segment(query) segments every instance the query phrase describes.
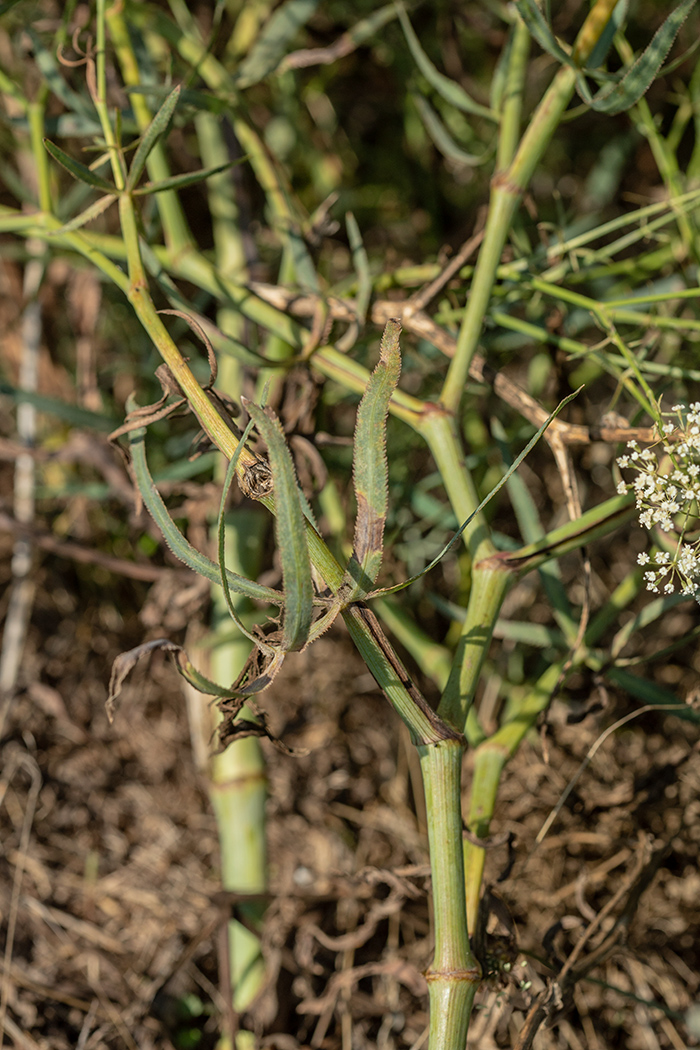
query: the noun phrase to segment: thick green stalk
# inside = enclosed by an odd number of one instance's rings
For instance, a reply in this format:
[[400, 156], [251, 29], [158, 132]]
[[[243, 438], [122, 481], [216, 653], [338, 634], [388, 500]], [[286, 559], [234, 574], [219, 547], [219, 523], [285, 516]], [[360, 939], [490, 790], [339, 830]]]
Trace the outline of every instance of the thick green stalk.
[[[460, 524], [473, 515], [479, 505], [480, 500], [466, 466], [461, 441], [454, 416], [439, 406], [423, 403], [424, 411], [409, 421], [428, 444], [445, 487], [453, 510]], [[496, 553], [483, 517], [477, 514], [463, 532], [463, 540], [475, 563]], [[392, 414], [397, 414], [392, 405]]]
[[[467, 825], [471, 833], [480, 839], [488, 837], [491, 820], [493, 816], [502, 770], [509, 758], [514, 754], [525, 735], [535, 724], [538, 716], [546, 708], [562, 674], [564, 663], [557, 663], [548, 667], [534, 686], [509, 714], [505, 723], [495, 733], [476, 748], [474, 755], [474, 768]], [[474, 931], [477, 916], [485, 858], [485, 849], [466, 839], [464, 843], [464, 861], [466, 896], [469, 930]]]
[[[267, 891], [267, 867], [265, 829], [265, 811], [267, 787], [264, 759], [258, 738], [250, 737], [233, 742], [225, 751], [211, 756], [209, 794], [217, 822], [221, 855], [222, 889], [238, 894], [261, 895]], [[262, 922], [264, 902], [241, 902], [237, 910], [246, 918], [246, 926], [235, 920], [229, 922], [228, 933], [231, 981], [234, 1008], [239, 1012], [246, 1009], [259, 992], [264, 981], [265, 968], [259, 938], [254, 931]], [[227, 526], [226, 543], [228, 567], [242, 574], [257, 576], [266, 529], [261, 518], [265, 512], [256, 508], [246, 512], [239, 508], [232, 512]], [[213, 588], [214, 620], [207, 642], [211, 645], [211, 667], [214, 681], [233, 682], [243, 667], [251, 645], [242, 634], [224, 641], [224, 636], [229, 635], [231, 623], [220, 588]], [[236, 595], [233, 600], [240, 615], [246, 618], [249, 602]], [[209, 707], [208, 698], [201, 698]]]
[[512, 161], [519, 138], [524, 88], [527, 74], [527, 61], [530, 49], [530, 34], [523, 20], [516, 11], [509, 57], [498, 136], [496, 171], [505, 170]]
[[462, 1050], [465, 1045], [471, 1011], [481, 975], [479, 965], [470, 949], [467, 929], [462, 860], [462, 831], [460, 806], [462, 745], [457, 741], [444, 741], [438, 744], [418, 747], [424, 784], [431, 863], [435, 941], [435, 955], [426, 975], [429, 984], [430, 1012], [429, 1050]]
[[43, 142], [45, 131], [45, 110], [48, 93], [47, 85], [42, 85], [38, 93], [37, 99], [28, 105], [27, 114], [30, 132], [31, 147], [36, 171], [39, 207], [43, 212], [52, 213], [52, 207], [50, 173], [48, 161], [48, 155]]
[[[575, 89], [576, 72], [570, 65], [562, 65], [537, 109], [509, 167], [496, 173], [493, 179], [488, 218], [484, 238], [475, 269], [467, 307], [458, 338], [456, 350], [442, 389], [441, 401], [448, 410], [456, 412], [461, 400], [473, 355], [477, 347], [501, 255], [514, 215], [536, 166], [556, 129]], [[577, 38], [572, 57], [576, 65], [582, 65], [590, 54], [609, 20], [617, 0], [596, 0]]]
[[[266, 817], [267, 782], [264, 756], [259, 739], [253, 736], [232, 742], [224, 751], [210, 756], [209, 797], [217, 820], [221, 857], [222, 889], [238, 894], [263, 895], [267, 892]], [[265, 905], [261, 900], [243, 902], [237, 907], [247, 924], [232, 919], [228, 925], [229, 966], [234, 1010], [244, 1011], [260, 992], [266, 976], [260, 937]], [[227, 275], [235, 274], [240, 281], [245, 275], [245, 255], [238, 225], [238, 210], [229, 171], [207, 180], [208, 207], [212, 218], [217, 271]], [[246, 509], [238, 506], [228, 514], [225, 541], [227, 567], [251, 579], [258, 578], [267, 531], [263, 508]], [[212, 627], [206, 643], [211, 646], [211, 665], [215, 681], [234, 682], [245, 665], [251, 645], [241, 632], [231, 637], [231, 621], [222, 589], [214, 586], [211, 593], [213, 610]], [[229, 160], [220, 121], [211, 113], [201, 111], [195, 119], [201, 158], [205, 167], [219, 166]], [[241, 368], [239, 362], [226, 355], [219, 362], [218, 386], [238, 402], [241, 392]], [[240, 337], [243, 318], [223, 305], [217, 312], [217, 325], [229, 335]], [[234, 594], [230, 595], [235, 608], [248, 627], [252, 626], [250, 603]], [[219, 463], [218, 480], [223, 483], [226, 462]], [[245, 707], [240, 717], [248, 717]]]
[[440, 717], [469, 735], [467, 721], [481, 673], [502, 603], [510, 583], [515, 576], [500, 564], [486, 563], [473, 569], [469, 600], [449, 678], [438, 707]]

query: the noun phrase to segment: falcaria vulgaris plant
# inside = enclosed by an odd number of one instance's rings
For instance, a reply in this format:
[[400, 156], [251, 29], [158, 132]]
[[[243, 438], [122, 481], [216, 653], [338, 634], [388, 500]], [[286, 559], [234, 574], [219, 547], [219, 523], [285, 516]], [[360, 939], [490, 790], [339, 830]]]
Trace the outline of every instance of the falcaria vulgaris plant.
[[[595, 677], [651, 707], [680, 705], [674, 692], [634, 672], [622, 652], [636, 625], [653, 623], [680, 597], [698, 593], [699, 404], [663, 413], [649, 386], [654, 373], [682, 385], [691, 373], [669, 362], [663, 335], [700, 332], [700, 319], [682, 311], [653, 314], [642, 309], [700, 298], [695, 268], [678, 267], [684, 289], [644, 283], [654, 270], [698, 257], [697, 189], [684, 183], [676, 156], [682, 134], [700, 104], [699, 64], [672, 139], [662, 137], [644, 99], [695, 4], [686, 0], [670, 12], [637, 58], [624, 37], [625, 4], [603, 0], [582, 7], [579, 30], [570, 46], [555, 34], [535, 0], [518, 0], [507, 12], [507, 42], [487, 106], [435, 67], [402, 3], [379, 8], [357, 24], [342, 45], [352, 50], [390, 22], [420, 76], [411, 100], [413, 128], [457, 165], [492, 164], [486, 221], [448, 265], [425, 264], [418, 274], [377, 272], [353, 214], [345, 216], [352, 272], [334, 281], [320, 273], [313, 250], [328, 227], [329, 202], [312, 219], [295, 199], [288, 174], [256, 127], [256, 89], [291, 76], [308, 61], [290, 48], [316, 4], [289, 0], [270, 14], [242, 59], [242, 29], [227, 53], [205, 37], [187, 4], [96, 3], [94, 42], [72, 38], [77, 58], [67, 59], [68, 23], [62, 24], [54, 55], [36, 42], [46, 84], [22, 113], [38, 175], [38, 200], [32, 210], [0, 206], [0, 230], [93, 266], [125, 298], [160, 357], [161, 399], [145, 407], [132, 400], [112, 438], [123, 442], [140, 498], [175, 556], [210, 583], [220, 620], [232, 619], [246, 653], [225, 667], [203, 667], [190, 649], [160, 638], [123, 654], [113, 668], [110, 711], [135, 660], [157, 648], [169, 650], [187, 684], [217, 702], [211, 793], [222, 840], [224, 883], [239, 908], [229, 927], [231, 998], [222, 1027], [233, 1041], [236, 1013], [247, 1010], [266, 981], [258, 936], [264, 915], [264, 781], [258, 737], [275, 739], [264, 713], [264, 694], [287, 661], [342, 619], [369, 671], [407, 729], [421, 766], [429, 847], [434, 952], [427, 970], [430, 1050], [463, 1050], [481, 981], [512, 970], [514, 957], [494, 961], [487, 926], [498, 907], [483, 886], [486, 849], [504, 767], [574, 674]], [[608, 221], [566, 225], [557, 237], [533, 247], [519, 222], [520, 204], [577, 92], [577, 110], [605, 121], [629, 111], [652, 143], [666, 182], [666, 197]], [[324, 534], [331, 490], [309, 497], [300, 484], [288, 435], [273, 409], [293, 369], [359, 398], [352, 442], [353, 529]], [[458, 524], [451, 541], [421, 569], [392, 586], [381, 586], [392, 464], [403, 451], [386, 428], [390, 416], [428, 453], [446, 497], [441, 510]], [[220, 507], [209, 556], [191, 545], [171, 516], [148, 467], [146, 434], [187, 409], [219, 457]], [[585, 381], [611, 380], [628, 416], [604, 416], [591, 426], [563, 418], [586, 396], [574, 380], [548, 408], [495, 363], [503, 333], [522, 346], [545, 345], [584, 363]], [[594, 922], [532, 1003], [516, 1047], [526, 1050], [542, 1022], [564, 1015], [577, 982], [619, 944], [636, 901], [661, 861], [653, 849], [630, 875], [616, 920], [602, 930]], [[255, 281], [248, 270], [232, 171], [242, 159], [249, 164], [265, 200], [280, 259], [276, 284]], [[590, 596], [587, 548], [630, 523], [636, 507], [658, 546], [611, 594]], [[461, 549], [450, 639], [436, 643], [394, 596]], [[256, 530], [226, 510], [234, 482], [253, 507], [273, 516], [280, 587], [257, 582], [237, 557], [234, 538]], [[497, 716], [484, 721], [477, 705], [495, 634], [545, 653], [518, 687], [503, 680]], [[627, 443], [618, 493], [583, 509], [570, 449]], [[516, 469], [542, 437], [558, 467], [569, 517], [548, 528]], [[526, 428], [515, 436], [497, 419], [482, 457], [466, 456], [465, 431], [474, 420], [474, 392], [486, 387]], [[550, 604], [550, 625], [503, 619], [505, 597], [535, 571]], [[96, 155], [88, 165], [55, 142], [65, 125], [48, 119], [51, 91], [91, 138]], [[213, 248], [199, 245], [178, 194], [201, 182], [208, 187]], [[521, 132], [532, 39], [557, 68]], [[167, 136], [193, 124], [201, 167], [183, 174], [171, 173]], [[490, 501], [506, 487], [521, 536], [505, 542], [490, 518]], [[392, 634], [440, 689], [433, 707], [396, 651]], [[179, 320], [183, 336], [206, 347], [208, 378], [189, 360], [172, 333]], [[609, 636], [609, 630], [645, 587], [664, 595]], [[62, 84], [60, 60], [85, 68], [88, 97]], [[78, 187], [72, 215], [57, 206], [55, 185], [68, 172]], [[400, 338], [425, 356], [403, 390]], [[583, 566], [575, 594], [566, 593], [560, 564], [573, 551]], [[109, 97], [113, 59], [130, 108], [123, 114]], [[453, 140], [466, 126], [484, 148], [472, 156]], [[93, 222], [118, 210], [118, 232], [96, 232]], [[255, 835], [256, 869], [241, 873], [239, 861]], [[15, 84], [3, 73], [0, 89], [22, 111]], [[182, 83], [163, 85], [164, 51]], [[502, 453], [494, 479], [483, 468], [494, 446]], [[463, 812], [463, 769], [470, 749], [469, 803]], [[551, 321], [550, 306], [573, 319], [567, 332]], [[224, 785], [254, 783], [244, 800]], [[697, 712], [680, 704], [682, 717], [697, 723]], [[606, 66], [611, 47], [618, 53], [616, 72]]]

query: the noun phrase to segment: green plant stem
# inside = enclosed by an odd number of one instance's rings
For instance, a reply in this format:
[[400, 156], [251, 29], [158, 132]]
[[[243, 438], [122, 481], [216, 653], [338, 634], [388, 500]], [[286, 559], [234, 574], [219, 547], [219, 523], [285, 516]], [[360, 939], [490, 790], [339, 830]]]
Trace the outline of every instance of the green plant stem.
[[468, 716], [472, 706], [476, 689], [502, 603], [513, 576], [502, 564], [487, 561], [473, 569], [469, 600], [449, 678], [438, 707], [440, 717], [469, 735]]
[[516, 12], [514, 16], [515, 21], [513, 26], [511, 48], [505, 84], [501, 117], [499, 125], [496, 167], [498, 171], [505, 170], [512, 161], [519, 138], [524, 90], [527, 72], [527, 64], [530, 48], [530, 34], [524, 22]]
[[126, 170], [121, 152], [114, 131], [107, 104], [106, 69], [106, 0], [97, 0], [96, 15], [96, 32], [97, 36], [96, 57], [96, 70], [97, 92], [93, 99], [109, 155], [113, 176], [117, 190], [123, 190], [126, 179]]
[[[167, 246], [172, 258], [195, 247], [177, 192], [173, 190], [165, 190], [155, 195]], [[106, 21], [125, 85], [136, 90], [144, 81], [135, 56], [121, 4], [112, 4], [105, 13]], [[166, 179], [171, 173], [163, 143], [158, 141], [149, 154], [147, 168], [151, 181], [156, 182]], [[153, 115], [143, 95], [133, 89], [130, 93], [131, 106], [139, 129], [143, 134], [151, 122]]]
[[36, 170], [36, 174], [39, 206], [42, 211], [49, 214], [53, 211], [50, 174], [48, 155], [43, 143], [45, 132], [45, 109], [48, 96], [48, 87], [42, 85], [35, 100], [28, 104], [27, 114], [30, 132], [31, 147]]
[[[267, 889], [265, 826], [265, 810], [267, 787], [264, 759], [258, 738], [250, 737], [235, 741], [224, 751], [211, 756], [209, 794], [217, 822], [221, 855], [221, 876], [223, 890], [246, 895], [263, 895]], [[247, 919], [246, 926], [232, 919], [228, 926], [231, 979], [234, 1009], [239, 1012], [245, 1010], [259, 992], [264, 980], [265, 968], [259, 937], [254, 931], [261, 926], [264, 909], [263, 901], [243, 901], [239, 906], [239, 913]], [[238, 508], [231, 513], [226, 532], [227, 565], [236, 572], [254, 577], [258, 572], [265, 532], [262, 509], [254, 508], [248, 512]], [[249, 645], [243, 634], [223, 644], [220, 637], [231, 624], [221, 590], [214, 587], [212, 594], [215, 615], [209, 640], [214, 643], [211, 653], [211, 668], [215, 680], [221, 682], [234, 681], [243, 667], [248, 654]], [[233, 600], [241, 617], [250, 616], [249, 602], [236, 595]], [[240, 717], [246, 717], [245, 708]]]
[[[476, 350], [502, 252], [514, 215], [534, 170], [557, 127], [575, 89], [576, 73], [568, 64], [561, 67], [538, 107], [509, 167], [496, 173], [493, 179], [486, 230], [474, 273], [468, 304], [458, 338], [456, 350], [446, 376], [441, 395], [441, 402], [450, 412], [456, 412], [461, 400], [473, 355]], [[573, 53], [574, 61], [580, 65], [586, 61], [609, 20], [617, 0], [596, 0], [577, 38]]]
[[[534, 687], [515, 707], [506, 723], [475, 749], [470, 801], [467, 823], [470, 832], [478, 838], [487, 838], [496, 803], [501, 774], [506, 763], [513, 754], [528, 731], [534, 726], [538, 716], [548, 706], [553, 691], [559, 682], [564, 664], [557, 663], [547, 668]], [[465, 838], [463, 847], [467, 914], [469, 930], [474, 931], [477, 919], [486, 850]]]
[[[407, 420], [425, 440], [431, 452], [446, 489], [450, 503], [457, 519], [461, 524], [473, 515], [480, 502], [479, 498], [466, 465], [460, 437], [454, 417], [439, 406], [419, 402], [423, 410]], [[464, 543], [475, 562], [497, 553], [482, 515], [477, 515], [462, 533]], [[396, 414], [392, 404], [392, 414]]]
[[462, 866], [460, 800], [462, 747], [457, 741], [446, 741], [438, 745], [418, 748], [423, 776], [433, 884], [433, 907], [435, 938], [435, 952], [432, 964], [426, 974], [429, 986], [430, 1008], [429, 1050], [456, 1050], [465, 1046], [470, 1014], [481, 976], [479, 966], [471, 951], [468, 939]]

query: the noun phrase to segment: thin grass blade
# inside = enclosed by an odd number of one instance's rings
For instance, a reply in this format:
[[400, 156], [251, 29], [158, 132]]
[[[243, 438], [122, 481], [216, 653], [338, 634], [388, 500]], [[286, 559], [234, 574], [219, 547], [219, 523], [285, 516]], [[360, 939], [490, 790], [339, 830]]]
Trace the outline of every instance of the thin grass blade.
[[226, 547], [225, 540], [225, 510], [229, 491], [235, 475], [237, 465], [242, 451], [253, 427], [253, 422], [251, 418], [228, 465], [224, 481], [221, 498], [217, 529], [218, 547], [218, 559], [223, 592], [228, 610], [231, 617], [238, 628], [244, 635], [264, 652], [274, 654], [273, 648], [263, 642], [259, 636], [254, 636], [246, 627], [240, 618], [232, 600], [225, 560]]
[[118, 200], [117, 194], [109, 194], [102, 197], [72, 219], [56, 230], [49, 231], [48, 236], [53, 237], [76, 230], [81, 228], [101, 215], [114, 203]]
[[349, 211], [346, 215], [346, 223], [349, 245], [352, 253], [353, 265], [358, 281], [357, 293], [355, 299], [355, 309], [357, 318], [360, 323], [364, 324], [372, 292], [372, 282], [368, 258], [358, 223], [353, 213]]
[[541, 48], [563, 64], [571, 65], [571, 58], [559, 45], [538, 5], [535, 0], [515, 0], [516, 7], [530, 33]]

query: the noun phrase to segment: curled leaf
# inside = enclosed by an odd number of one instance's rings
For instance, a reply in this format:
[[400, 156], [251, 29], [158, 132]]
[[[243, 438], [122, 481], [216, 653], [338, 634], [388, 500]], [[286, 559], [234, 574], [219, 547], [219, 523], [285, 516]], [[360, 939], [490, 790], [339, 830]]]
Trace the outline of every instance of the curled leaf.
[[243, 402], [268, 448], [275, 504], [275, 528], [284, 584], [285, 606], [281, 647], [284, 652], [302, 649], [307, 643], [312, 620], [313, 594], [310, 557], [307, 544], [304, 509], [291, 455], [279, 419], [268, 416], [262, 408], [243, 399]]

